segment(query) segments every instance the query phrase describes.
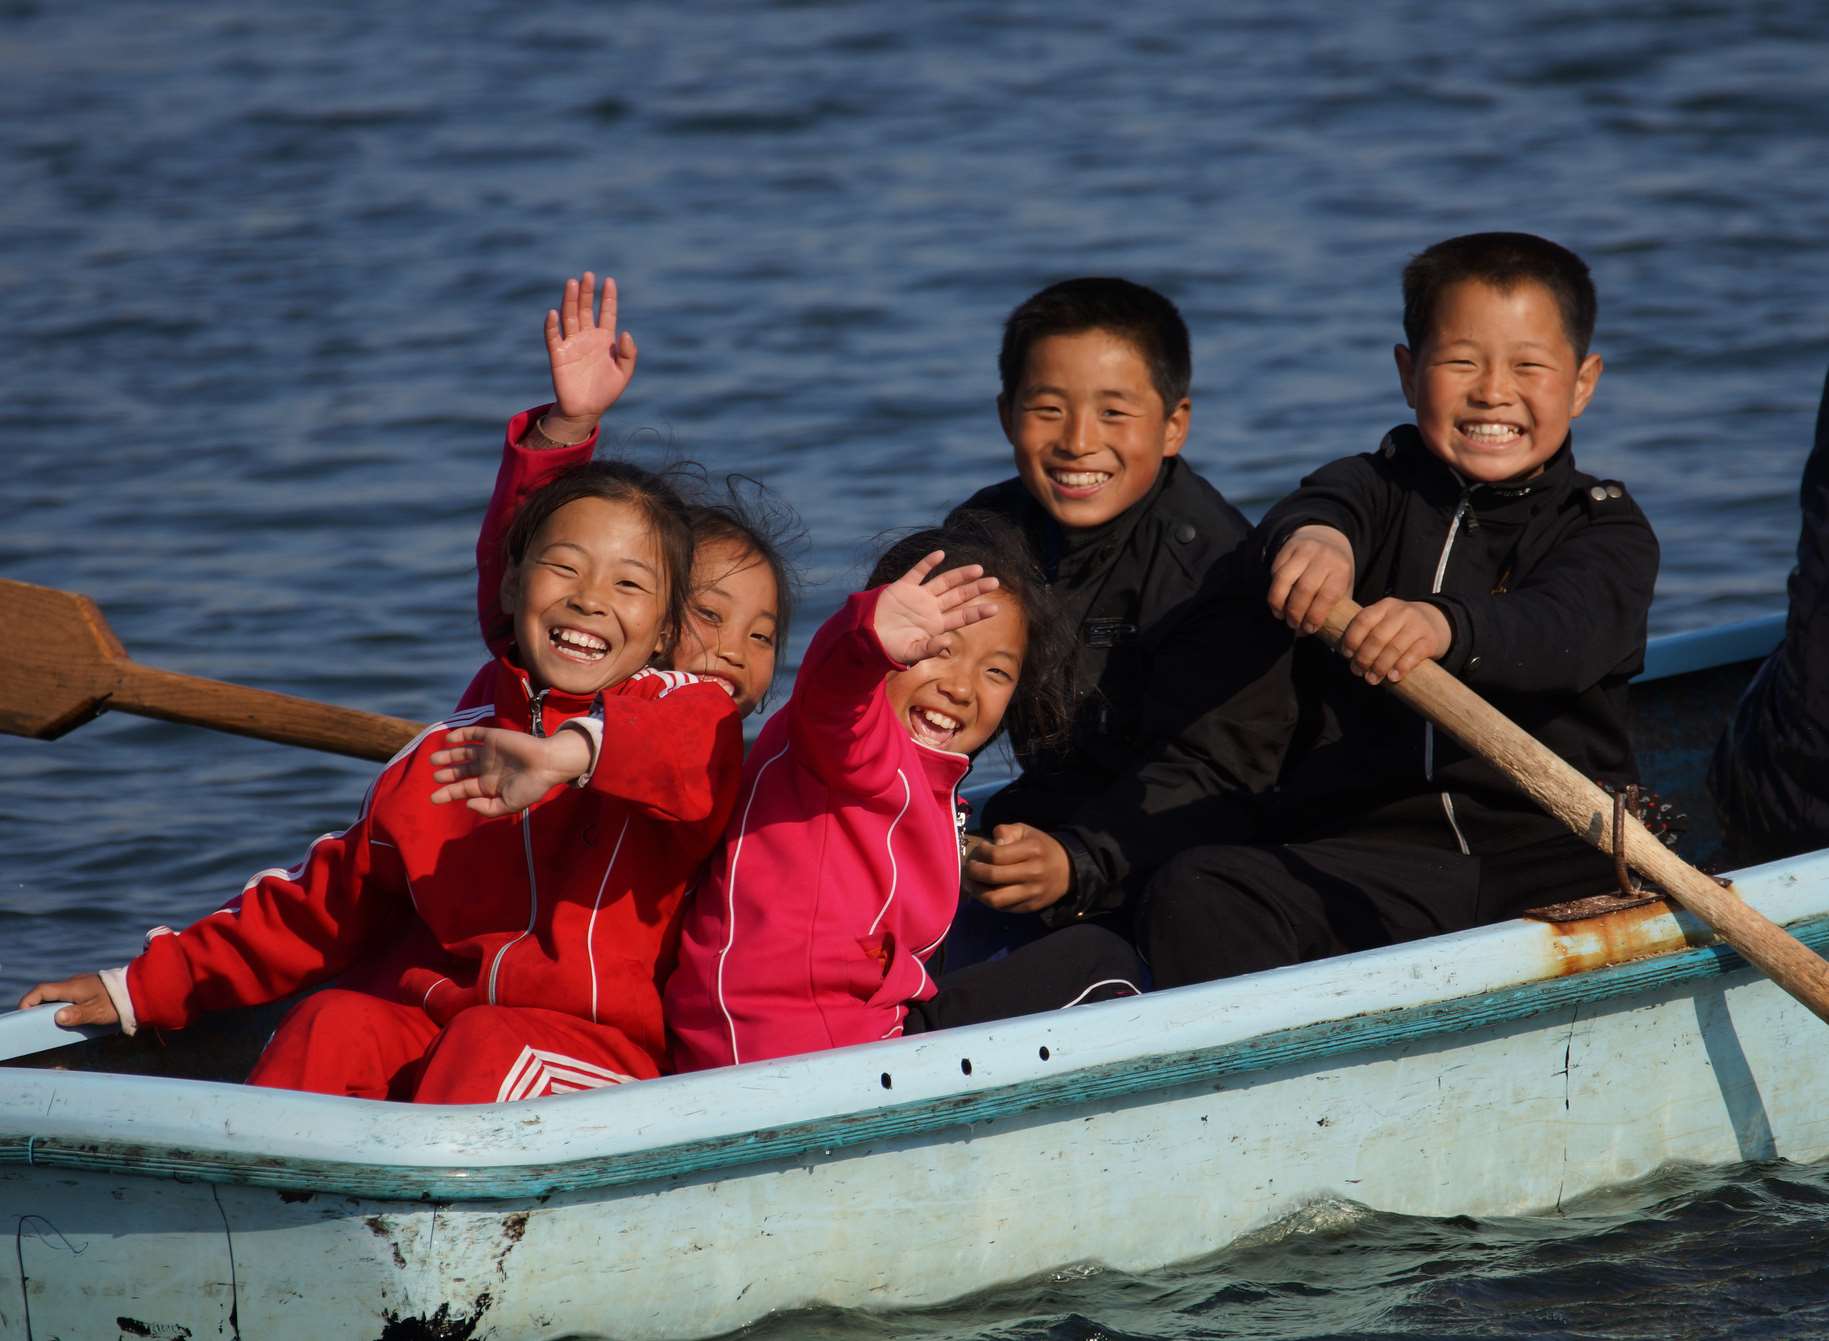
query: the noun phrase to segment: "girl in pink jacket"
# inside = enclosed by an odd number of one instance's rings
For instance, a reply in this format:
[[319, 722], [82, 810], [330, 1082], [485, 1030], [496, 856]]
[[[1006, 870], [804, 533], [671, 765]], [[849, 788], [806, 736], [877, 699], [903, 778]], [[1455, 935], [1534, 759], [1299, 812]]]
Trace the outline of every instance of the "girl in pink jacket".
[[[928, 962], [947, 934], [959, 902], [964, 813], [957, 794], [975, 753], [997, 735], [1008, 711], [1030, 713], [1042, 729], [1066, 721], [1064, 632], [1019, 533], [996, 519], [978, 517], [910, 536], [883, 555], [866, 590], [856, 594], [815, 634], [788, 703], [763, 729], [750, 752], [732, 821], [687, 911], [679, 964], [664, 993], [673, 1065], [690, 1070], [888, 1038], [927, 1027], [970, 1022], [971, 1013], [945, 1013]], [[996, 967], [1016, 982], [1018, 1004], [977, 1019], [1136, 991], [1135, 958], [1119, 936], [1080, 925], [1054, 935]]]

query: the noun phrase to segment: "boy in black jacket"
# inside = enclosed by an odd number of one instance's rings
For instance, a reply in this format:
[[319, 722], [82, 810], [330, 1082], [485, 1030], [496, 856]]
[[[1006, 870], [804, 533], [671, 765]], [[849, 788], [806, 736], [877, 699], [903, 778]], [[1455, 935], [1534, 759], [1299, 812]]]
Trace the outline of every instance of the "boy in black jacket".
[[1637, 778], [1627, 730], [1626, 682], [1641, 668], [1659, 550], [1648, 522], [1620, 485], [1577, 472], [1568, 427], [1591, 399], [1603, 365], [1588, 349], [1597, 305], [1586, 265], [1570, 251], [1531, 234], [1491, 233], [1448, 239], [1417, 256], [1403, 273], [1405, 345], [1395, 347], [1400, 382], [1417, 422], [1391, 430], [1377, 451], [1319, 469], [1261, 523], [1271, 610], [1301, 635], [1318, 631], [1326, 611], [1348, 593], [1365, 607], [1342, 639], [1350, 664], [1305, 644], [1298, 674], [1308, 700], [1320, 706], [1318, 733], [1270, 799], [1266, 834], [1276, 845], [1209, 846], [1182, 853], [1157, 874], [1147, 897], [1147, 944], [1158, 986], [1200, 981], [1507, 918], [1530, 906], [1605, 891], [1611, 865], [1505, 780], [1389, 695], [1370, 688], [1432, 657], [1588, 776], [1620, 786]]
[[984, 903], [1008, 911], [1040, 911], [1052, 925], [1123, 910], [1158, 861], [1185, 846], [1234, 832], [1206, 812], [1239, 795], [1261, 791], [1275, 781], [1294, 723], [1295, 703], [1288, 684], [1291, 634], [1263, 615], [1258, 560], [1242, 543], [1250, 531], [1241, 513], [1180, 457], [1190, 424], [1188, 331], [1173, 304], [1158, 292], [1122, 279], [1084, 278], [1053, 284], [1017, 306], [1006, 322], [1000, 358], [999, 418], [1015, 455], [1017, 477], [978, 492], [962, 508], [999, 513], [1022, 527], [1078, 632], [1075, 714], [1068, 740], [1044, 744], [1011, 724], [1022, 778], [991, 800], [982, 819], [987, 836], [965, 871]]

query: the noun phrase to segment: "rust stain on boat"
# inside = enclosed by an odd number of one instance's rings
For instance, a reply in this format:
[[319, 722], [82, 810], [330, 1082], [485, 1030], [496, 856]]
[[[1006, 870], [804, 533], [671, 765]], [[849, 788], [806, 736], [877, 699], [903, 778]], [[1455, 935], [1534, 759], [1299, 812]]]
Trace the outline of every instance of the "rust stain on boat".
[[1691, 944], [1673, 914], [1673, 904], [1663, 897], [1628, 901], [1606, 896], [1531, 911], [1526, 915], [1545, 924], [1549, 931], [1550, 969], [1560, 977], [1688, 948]]

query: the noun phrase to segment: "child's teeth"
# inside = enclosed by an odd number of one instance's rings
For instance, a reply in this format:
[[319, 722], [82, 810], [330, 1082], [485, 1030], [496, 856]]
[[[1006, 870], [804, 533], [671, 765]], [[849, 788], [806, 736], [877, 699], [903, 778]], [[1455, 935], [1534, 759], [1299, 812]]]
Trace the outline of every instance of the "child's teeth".
[[1077, 472], [1055, 471], [1054, 478], [1060, 483], [1069, 487], [1088, 487], [1103, 483], [1111, 476], [1105, 472]]
[[604, 640], [584, 632], [570, 629], [558, 629], [552, 634], [554, 641], [571, 648], [590, 653], [601, 653], [608, 650], [608, 643]]

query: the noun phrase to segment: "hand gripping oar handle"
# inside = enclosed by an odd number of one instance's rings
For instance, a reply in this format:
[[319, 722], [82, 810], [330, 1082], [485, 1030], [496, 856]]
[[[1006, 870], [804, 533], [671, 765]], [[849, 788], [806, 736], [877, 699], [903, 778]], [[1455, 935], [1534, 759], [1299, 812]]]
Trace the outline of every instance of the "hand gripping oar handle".
[[[1399, 698], [1501, 772], [1579, 836], [1604, 852], [1612, 852], [1612, 799], [1596, 785], [1432, 661], [1424, 661], [1395, 682], [1382, 682]], [[1824, 1021], [1829, 1023], [1829, 964], [1742, 900], [1737, 893], [1687, 864], [1630, 815], [1625, 824], [1624, 856], [1631, 867], [1661, 887], [1781, 987]], [[1337, 650], [1341, 637], [1360, 607], [1348, 598], [1332, 607], [1320, 632], [1325, 641]]]

